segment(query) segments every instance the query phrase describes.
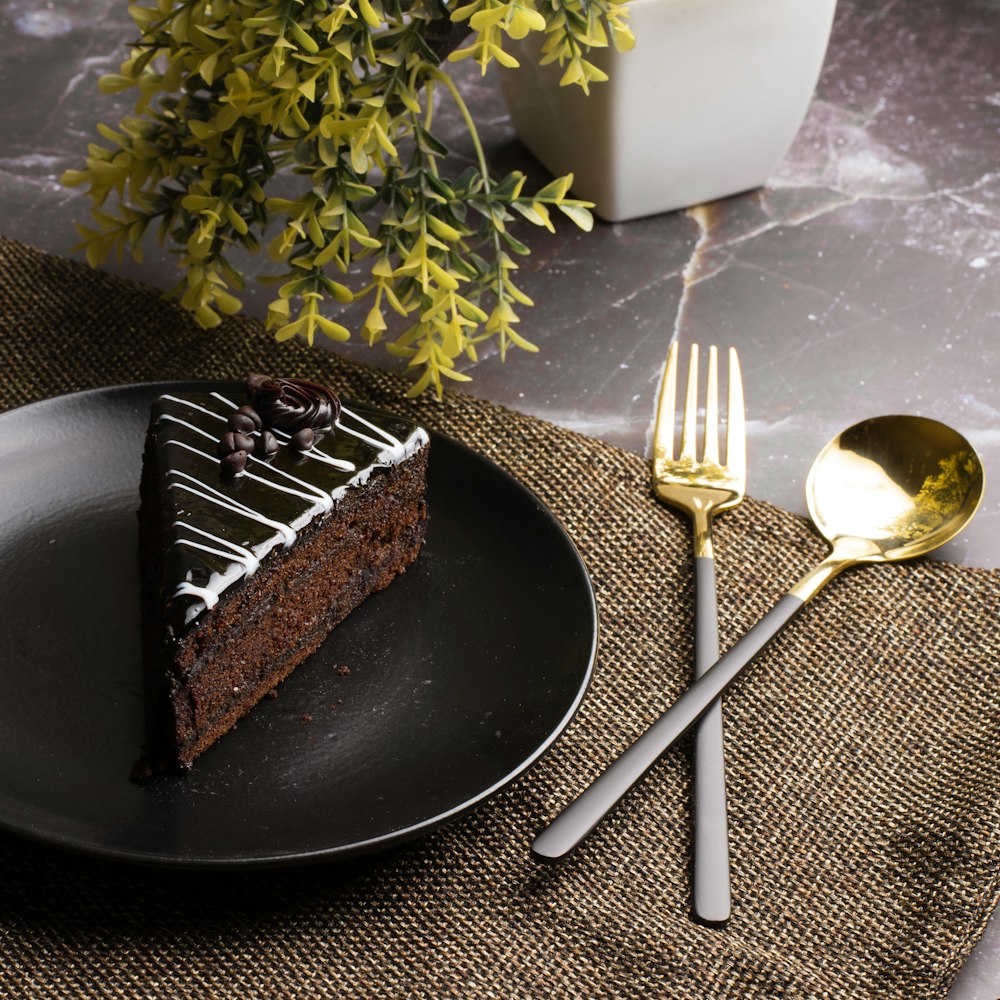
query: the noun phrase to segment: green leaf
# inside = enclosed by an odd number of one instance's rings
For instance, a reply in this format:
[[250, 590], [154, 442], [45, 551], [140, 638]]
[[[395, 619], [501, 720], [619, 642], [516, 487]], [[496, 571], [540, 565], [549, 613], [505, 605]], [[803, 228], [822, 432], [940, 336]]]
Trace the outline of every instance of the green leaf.
[[564, 202], [557, 205], [558, 209], [568, 217], [581, 229], [586, 232], [592, 231], [594, 223], [593, 216], [589, 210], [580, 203]]
[[509, 231], [505, 231], [500, 234], [502, 241], [515, 252], [521, 255], [526, 255], [530, 254], [530, 249], [522, 242], [511, 235]]
[[563, 199], [573, 183], [573, 175], [570, 174], [562, 177], [557, 178], [538, 191], [535, 196], [535, 200], [549, 200], [557, 202]]
[[523, 216], [534, 224], [544, 227], [551, 231], [554, 231], [554, 227], [551, 222], [548, 211], [542, 203], [538, 202], [527, 203], [516, 201], [510, 205]]

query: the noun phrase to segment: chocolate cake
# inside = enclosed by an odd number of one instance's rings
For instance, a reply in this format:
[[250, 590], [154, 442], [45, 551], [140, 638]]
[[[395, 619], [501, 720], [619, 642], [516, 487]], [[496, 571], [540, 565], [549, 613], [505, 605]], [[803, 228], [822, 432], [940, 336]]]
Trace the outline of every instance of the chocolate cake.
[[415, 559], [423, 542], [426, 522], [425, 483], [428, 435], [413, 423], [358, 403], [343, 406], [330, 390], [308, 382], [252, 376], [247, 381], [247, 401], [216, 391], [165, 394], [153, 404], [144, 453], [139, 514], [147, 729], [144, 757], [133, 776], [187, 767], [320, 645], [331, 630], [372, 593], [385, 587]]

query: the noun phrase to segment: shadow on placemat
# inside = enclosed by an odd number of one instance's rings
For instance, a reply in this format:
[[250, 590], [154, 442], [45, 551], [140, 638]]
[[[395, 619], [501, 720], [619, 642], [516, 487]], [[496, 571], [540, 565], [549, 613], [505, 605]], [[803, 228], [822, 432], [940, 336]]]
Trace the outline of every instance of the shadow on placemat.
[[[477, 449], [517, 476], [558, 515], [589, 566], [599, 606], [603, 642], [591, 691], [564, 737], [528, 775], [466, 818], [411, 844], [371, 857], [301, 869], [227, 873], [150, 871], [64, 855], [48, 848], [0, 837], [0, 996], [493, 997], [943, 997], [998, 900], [1000, 763], [995, 744], [1000, 724], [1000, 574], [926, 562], [850, 571], [822, 594], [726, 698], [735, 917], [724, 931], [698, 927], [688, 918], [689, 768], [684, 753], [668, 755], [576, 856], [557, 868], [538, 868], [527, 855], [531, 836], [683, 689], [690, 668], [692, 589], [687, 525], [652, 500], [642, 458], [464, 395], [406, 402], [398, 379], [321, 352], [274, 344], [254, 321], [234, 320], [207, 334], [148, 289], [0, 240], [0, 409], [76, 389], [126, 382], [191, 377], [233, 378], [255, 369], [317, 378], [354, 397], [405, 411]], [[752, 499], [718, 524], [721, 634], [728, 646], [825, 548], [802, 519]]]

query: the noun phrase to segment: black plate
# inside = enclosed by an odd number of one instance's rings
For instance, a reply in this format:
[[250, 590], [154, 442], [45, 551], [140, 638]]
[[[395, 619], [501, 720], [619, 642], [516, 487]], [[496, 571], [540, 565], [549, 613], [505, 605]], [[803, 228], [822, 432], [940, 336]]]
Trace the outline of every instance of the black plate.
[[137, 488], [148, 405], [158, 393], [193, 387], [188, 382], [111, 388], [61, 397], [0, 414], [0, 828], [99, 856], [147, 863], [212, 866], [276, 864], [344, 856], [387, 846], [431, 829], [481, 802], [526, 770], [558, 736], [580, 704], [591, 674], [596, 648], [596, 614], [592, 589], [582, 560], [554, 517], [533, 494], [489, 461], [448, 438], [433, 434], [429, 481], [430, 524], [424, 551], [408, 572], [357, 610], [296, 673], [196, 762], [193, 772], [136, 785], [126, 777], [143, 740], [136, 528]]

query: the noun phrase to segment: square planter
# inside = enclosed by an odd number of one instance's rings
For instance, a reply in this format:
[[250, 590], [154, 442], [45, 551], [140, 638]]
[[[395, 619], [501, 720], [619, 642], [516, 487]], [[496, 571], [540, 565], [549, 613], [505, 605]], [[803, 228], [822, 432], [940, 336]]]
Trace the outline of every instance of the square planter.
[[593, 50], [588, 58], [608, 74], [608, 81], [591, 85], [589, 97], [576, 86], [559, 87], [560, 67], [538, 65], [541, 41], [534, 33], [512, 47], [521, 68], [501, 71], [501, 84], [517, 136], [553, 175], [575, 174], [574, 194], [595, 202], [597, 214], [609, 221], [620, 221], [699, 204], [761, 186], [787, 151], [806, 114], [823, 63], [833, 19], [835, 0], [632, 0], [630, 23], [637, 40], [633, 51]]

